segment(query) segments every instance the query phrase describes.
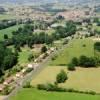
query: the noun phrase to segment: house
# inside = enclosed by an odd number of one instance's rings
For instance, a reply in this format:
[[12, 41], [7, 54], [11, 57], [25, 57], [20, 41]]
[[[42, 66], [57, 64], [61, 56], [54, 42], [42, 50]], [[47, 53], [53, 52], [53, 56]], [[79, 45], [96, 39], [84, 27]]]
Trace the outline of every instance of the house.
[[7, 85], [14, 81], [14, 78], [12, 77], [10, 77], [6, 79], [3, 84], [6, 85]]
[[16, 74], [16, 78], [23, 78], [24, 77], [23, 72], [20, 72]]
[[53, 47], [51, 48], [50, 49], [51, 52], [55, 51], [55, 48]]
[[2, 92], [5, 88], [6, 87], [2, 84], [0, 84], [0, 92]]
[[28, 68], [33, 68], [33, 64], [28, 64]]

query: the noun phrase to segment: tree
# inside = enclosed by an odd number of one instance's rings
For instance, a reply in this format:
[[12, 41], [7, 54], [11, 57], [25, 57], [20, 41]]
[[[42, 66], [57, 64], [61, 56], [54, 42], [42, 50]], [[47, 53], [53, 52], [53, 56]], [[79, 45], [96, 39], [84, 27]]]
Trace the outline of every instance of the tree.
[[57, 75], [56, 80], [57, 83], [64, 83], [68, 78], [66, 72], [64, 70], [60, 70], [62, 71]]
[[45, 53], [47, 51], [47, 47], [45, 46], [44, 45], [41, 49], [41, 53]]
[[17, 62], [17, 58], [18, 59], [16, 54], [12, 52], [12, 50], [5, 47], [3, 43], [0, 43], [0, 77], [2, 75], [4, 71], [8, 69], [13, 67]]
[[95, 58], [91, 57], [81, 56], [79, 60], [79, 65], [83, 67], [95, 67], [97, 64], [97, 62]]
[[6, 34], [4, 34], [4, 39], [8, 39], [8, 35]]

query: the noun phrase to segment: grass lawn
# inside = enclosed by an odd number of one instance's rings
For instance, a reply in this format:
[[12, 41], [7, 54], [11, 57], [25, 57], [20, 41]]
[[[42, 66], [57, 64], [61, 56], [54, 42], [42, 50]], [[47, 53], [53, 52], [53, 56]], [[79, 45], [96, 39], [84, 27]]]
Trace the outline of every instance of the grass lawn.
[[[69, 46], [59, 54], [58, 53], [58, 58], [57, 56], [56, 60], [52, 61], [50, 64], [50, 65], [54, 65], [58, 66], [61, 65], [65, 65], [69, 63], [73, 57], [80, 57], [81, 55], [85, 55], [89, 57], [92, 56], [94, 56], [94, 45], [93, 47], [94, 41], [92, 39], [86, 38], [88, 39], [76, 39], [71, 41], [73, 42], [70, 42]], [[82, 45], [87, 45], [85, 47]]]
[[37, 51], [33, 50], [35, 49], [30, 49], [30, 48], [26, 46], [26, 47], [21, 48], [21, 52], [19, 52], [19, 56], [18, 60], [19, 64], [23, 65], [29, 63], [28, 58], [30, 54], [37, 55], [41, 52]]
[[18, 60], [19, 64], [23, 64], [28, 63], [28, 57], [30, 53], [30, 52], [26, 50], [27, 51], [23, 51], [19, 53], [19, 57]]
[[46, 68], [31, 81], [31, 83], [33, 86], [37, 86], [35, 85], [39, 84], [54, 83], [56, 79], [56, 76], [62, 69], [66, 71], [67, 74], [68, 72], [68, 80], [64, 83], [59, 85], [62, 87], [67, 88], [72, 88], [84, 91], [91, 90], [95, 91], [99, 93], [100, 93], [100, 83], [99, 85], [100, 81], [100, 68], [89, 68], [91, 69], [85, 68], [77, 68], [76, 71], [72, 71], [72, 72], [67, 70], [67, 67], [61, 66], [55, 66], [53, 67], [48, 67]]
[[19, 92], [18, 93], [18, 94], [10, 99], [11, 100], [100, 100], [100, 96], [96, 95], [95, 96], [91, 95], [79, 94], [71, 93], [67, 93], [53, 92], [40, 91], [35, 89], [23, 89]]
[[22, 23], [21, 25], [17, 25], [4, 29], [0, 30], [0, 40], [3, 40], [4, 38], [4, 34], [7, 34], [10, 39], [12, 36], [12, 31], [14, 31], [18, 29], [18, 27], [22, 27], [23, 25]]

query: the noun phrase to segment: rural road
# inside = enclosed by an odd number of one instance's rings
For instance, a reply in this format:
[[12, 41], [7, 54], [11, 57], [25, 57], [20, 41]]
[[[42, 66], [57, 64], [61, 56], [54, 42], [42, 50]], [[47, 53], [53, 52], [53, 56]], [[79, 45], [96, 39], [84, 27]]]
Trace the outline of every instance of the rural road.
[[67, 44], [65, 45], [63, 45], [60, 49], [56, 50], [52, 53], [45, 59], [41, 62], [37, 68], [28, 74], [23, 78], [16, 81], [16, 83], [18, 83], [16, 87], [9, 95], [4, 98], [4, 100], [10, 100], [10, 97], [16, 95], [16, 93], [17, 93], [22, 89], [24, 84], [26, 83], [24, 82], [30, 81], [38, 74], [46, 67], [51, 60], [51, 59], [53, 56], [54, 55], [60, 53], [63, 49], [64, 51], [64, 47], [65, 48], [69, 45]]

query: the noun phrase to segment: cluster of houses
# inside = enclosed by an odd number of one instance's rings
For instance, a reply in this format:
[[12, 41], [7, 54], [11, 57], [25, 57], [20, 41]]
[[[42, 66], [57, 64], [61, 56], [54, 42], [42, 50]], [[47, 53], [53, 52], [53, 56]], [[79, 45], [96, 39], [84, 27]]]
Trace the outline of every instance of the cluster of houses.
[[0, 84], [0, 92], [2, 92], [6, 87], [7, 86], [8, 86], [17, 81], [17, 79], [21, 79], [22, 78], [26, 76], [24, 75], [26, 75], [32, 71], [32, 70], [36, 70], [39, 66], [39, 62], [40, 62], [53, 52], [54, 52], [56, 48], [53, 47], [49, 49], [46, 53], [42, 54], [36, 59], [35, 59], [34, 63], [26, 65], [28, 66], [26, 67], [19, 72], [15, 74], [17, 75], [9, 77], [2, 83], [4, 84]]
[[9, 9], [8, 10], [8, 14], [11, 14], [17, 16], [17, 19], [28, 19], [26, 18], [33, 20], [43, 20], [48, 21], [46, 20], [52, 19], [52, 16], [49, 16], [51, 15], [46, 12], [41, 11], [31, 8], [33, 7], [25, 6], [17, 6]]

